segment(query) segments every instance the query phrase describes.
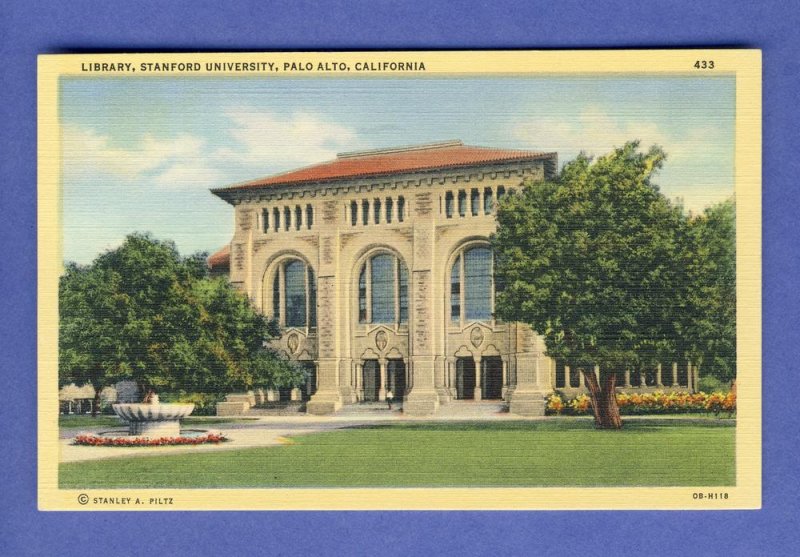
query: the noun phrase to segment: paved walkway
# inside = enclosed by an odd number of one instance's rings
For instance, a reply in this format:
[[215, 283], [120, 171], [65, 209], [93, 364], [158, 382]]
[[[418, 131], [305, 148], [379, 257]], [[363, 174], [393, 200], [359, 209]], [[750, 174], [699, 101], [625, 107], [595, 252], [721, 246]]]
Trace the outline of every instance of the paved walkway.
[[527, 418], [507, 413], [502, 403], [490, 402], [465, 402], [442, 405], [435, 417], [413, 417], [405, 415], [397, 406], [391, 411], [383, 404], [348, 405], [334, 415], [316, 416], [300, 413], [293, 415], [261, 415], [254, 419], [249, 415], [241, 416], [248, 419], [237, 422], [204, 425], [200, 424], [187, 425], [185, 429], [205, 429], [209, 431], [222, 433], [230, 440], [225, 443], [187, 446], [139, 447], [97, 447], [72, 445], [72, 439], [79, 434], [121, 429], [122, 427], [99, 427], [62, 429], [60, 433], [60, 462], [71, 462], [133, 456], [149, 456], [179, 453], [216, 451], [279, 445], [291, 443], [289, 437], [303, 434], [377, 423], [425, 421], [496, 420], [544, 419], [543, 417]]

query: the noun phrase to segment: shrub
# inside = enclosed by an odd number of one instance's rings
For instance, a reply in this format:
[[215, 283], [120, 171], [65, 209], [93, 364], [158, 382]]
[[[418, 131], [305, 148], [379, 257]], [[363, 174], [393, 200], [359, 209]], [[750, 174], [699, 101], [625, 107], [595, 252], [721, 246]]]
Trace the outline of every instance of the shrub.
[[709, 375], [707, 376], [702, 376], [699, 380], [699, 384], [698, 386], [700, 391], [708, 393], [719, 392], [723, 392], [730, 389], [730, 383], [724, 382], [713, 376]]
[[[703, 392], [692, 393], [682, 392], [668, 392], [656, 391], [649, 393], [617, 393], [617, 401], [621, 414], [626, 415], [692, 413], [700, 413], [711, 412], [717, 415], [723, 413], [734, 414], [736, 409], [736, 392], [732, 390], [726, 393], [718, 391], [710, 394]], [[581, 415], [592, 414], [591, 399], [585, 394], [580, 394], [572, 399], [568, 399], [560, 393], [555, 392], [547, 398], [546, 414], [554, 415], [564, 414]]]
[[226, 395], [193, 392], [189, 393], [185, 392], [180, 392], [176, 393], [169, 393], [160, 395], [161, 402], [187, 403], [191, 403], [195, 405], [192, 415], [199, 416], [210, 416], [216, 414], [216, 403], [224, 400]]
[[559, 415], [564, 409], [564, 403], [560, 395], [554, 392], [549, 396], [547, 400], [546, 411], [547, 414], [552, 414]]

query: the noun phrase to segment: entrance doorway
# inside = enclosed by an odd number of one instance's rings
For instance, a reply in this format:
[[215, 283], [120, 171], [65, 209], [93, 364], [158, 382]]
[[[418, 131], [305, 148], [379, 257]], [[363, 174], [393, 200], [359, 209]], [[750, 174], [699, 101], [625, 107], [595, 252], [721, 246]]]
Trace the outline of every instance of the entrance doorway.
[[394, 396], [394, 401], [402, 401], [406, 393], [406, 367], [405, 362], [401, 359], [389, 359], [387, 363], [387, 391], [391, 390]]
[[380, 370], [377, 360], [364, 360], [362, 370], [363, 400], [367, 402], [374, 402], [379, 400], [380, 378]]
[[470, 400], [474, 399], [476, 374], [475, 363], [472, 358], [460, 358], [456, 358], [456, 388], [457, 394], [456, 398], [460, 400]]
[[502, 388], [503, 384], [502, 369], [502, 359], [499, 357], [485, 357], [481, 359], [482, 371], [482, 399], [497, 400], [502, 398]]
[[305, 373], [306, 378], [304, 383], [300, 387], [302, 399], [304, 401], [308, 401], [312, 395], [316, 392], [316, 366], [314, 362], [310, 361], [301, 361], [300, 364]]

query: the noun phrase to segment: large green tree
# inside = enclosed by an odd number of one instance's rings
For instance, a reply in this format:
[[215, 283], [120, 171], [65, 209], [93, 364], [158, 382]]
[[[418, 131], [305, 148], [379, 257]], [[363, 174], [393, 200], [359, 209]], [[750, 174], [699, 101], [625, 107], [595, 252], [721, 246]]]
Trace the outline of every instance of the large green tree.
[[172, 243], [155, 240], [147, 234], [132, 234], [118, 249], [104, 253], [88, 266], [69, 264], [60, 280], [59, 305], [59, 379], [61, 384], [92, 384], [98, 396], [101, 388], [123, 379], [135, 380], [142, 390], [194, 391], [215, 393], [252, 388], [255, 384], [270, 387], [299, 385], [303, 379], [302, 371], [279, 357], [264, 344], [278, 333], [277, 326], [253, 309], [246, 296], [236, 290], [224, 279], [208, 279], [203, 254], [182, 258]]
[[682, 332], [689, 345], [688, 351], [691, 357], [700, 367], [704, 374], [713, 376], [722, 381], [732, 381], [736, 375], [736, 260], [735, 231], [735, 205], [731, 199], [711, 207], [689, 221], [691, 237], [693, 244], [688, 266], [691, 283], [686, 305], [689, 310], [683, 314]]
[[[498, 284], [504, 285], [495, 305], [500, 318], [528, 323], [545, 339], [548, 354], [584, 371], [598, 428], [619, 428], [622, 424], [615, 396], [616, 379], [627, 369], [635, 369], [673, 358], [678, 347], [678, 307], [686, 298], [686, 248], [689, 231], [685, 216], [660, 193], [650, 179], [665, 161], [665, 155], [658, 146], [641, 153], [636, 142], [631, 142], [594, 161], [583, 154], [565, 165], [558, 177], [552, 181], [526, 184], [520, 195], [508, 197], [498, 208], [498, 229], [493, 239], [497, 259], [496, 270]], [[600, 368], [599, 380], [593, 371], [595, 364]]]

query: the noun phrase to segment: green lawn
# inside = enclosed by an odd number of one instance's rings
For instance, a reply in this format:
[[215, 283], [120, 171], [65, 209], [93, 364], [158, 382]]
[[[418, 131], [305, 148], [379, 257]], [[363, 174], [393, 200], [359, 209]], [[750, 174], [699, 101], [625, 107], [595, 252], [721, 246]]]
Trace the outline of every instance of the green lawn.
[[566, 419], [540, 422], [414, 423], [372, 426], [297, 436], [293, 445], [187, 454], [125, 458], [63, 464], [59, 467], [61, 488], [248, 487], [289, 487], [536, 486], [641, 486], [735, 485], [734, 446], [735, 427], [730, 423], [708, 420], [684, 421], [651, 419], [639, 421], [629, 420], [622, 431], [596, 431], [589, 420]]
[[[122, 420], [115, 416], [107, 415], [99, 415], [93, 418], [89, 415], [59, 415], [59, 428], [93, 428], [120, 427], [126, 424]], [[185, 425], [214, 424], [242, 422], [255, 420], [258, 418], [221, 418], [213, 416], [204, 417], [202, 416], [190, 416], [181, 420], [181, 423]]]

